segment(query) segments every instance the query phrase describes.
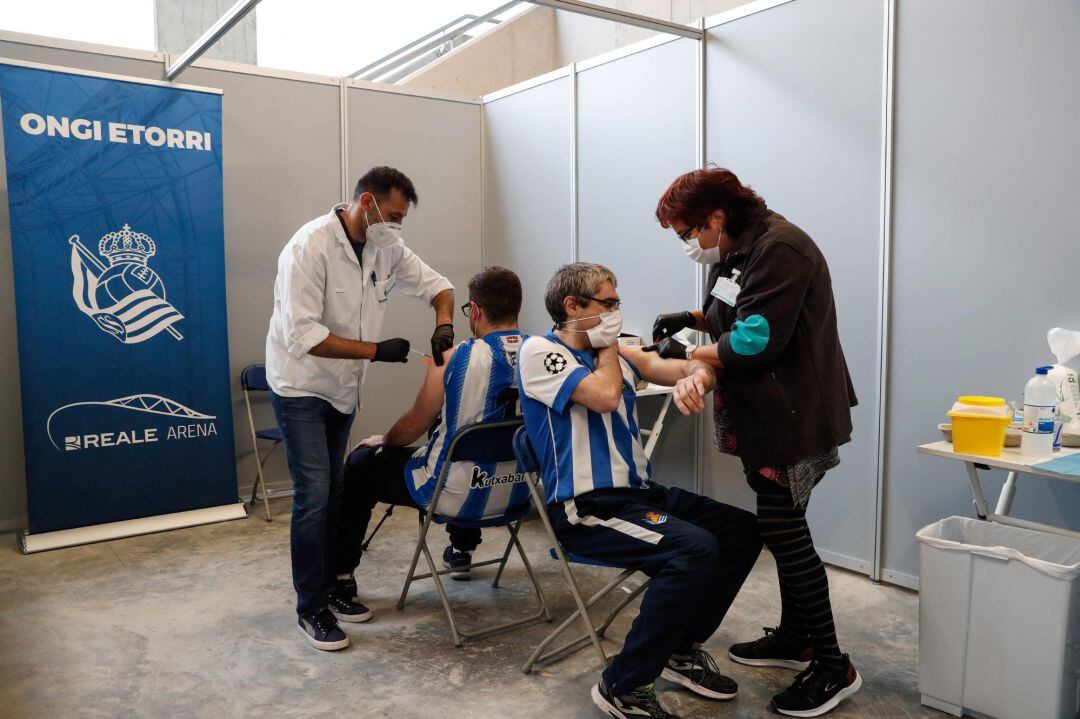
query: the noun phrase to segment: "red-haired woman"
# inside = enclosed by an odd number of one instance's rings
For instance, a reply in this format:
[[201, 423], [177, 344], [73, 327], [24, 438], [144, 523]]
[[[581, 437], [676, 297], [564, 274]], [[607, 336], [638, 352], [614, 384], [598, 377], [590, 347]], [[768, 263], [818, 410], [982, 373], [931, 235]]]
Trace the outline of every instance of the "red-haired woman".
[[[690, 260], [710, 266], [703, 309], [660, 315], [654, 324], [654, 347], [662, 356], [701, 359], [723, 369], [722, 380], [714, 394], [715, 442], [719, 451], [741, 457], [750, 486], [756, 491], [759, 531], [776, 561], [782, 604], [780, 624], [756, 641], [732, 645], [729, 657], [742, 664], [802, 669], [792, 686], [771, 700], [781, 714], [804, 717], [823, 715], [861, 687], [862, 679], [837, 644], [825, 571], [806, 524], [806, 506], [813, 488], [839, 461], [838, 446], [849, 441], [852, 430], [850, 408], [857, 403], [839, 339], [829, 269], [820, 249], [804, 231], [768, 208], [763, 200], [727, 169], [709, 167], [679, 176], [661, 197], [655, 213], [661, 224], [677, 233]], [[685, 327], [708, 332], [714, 344], [694, 347], [671, 336]]]

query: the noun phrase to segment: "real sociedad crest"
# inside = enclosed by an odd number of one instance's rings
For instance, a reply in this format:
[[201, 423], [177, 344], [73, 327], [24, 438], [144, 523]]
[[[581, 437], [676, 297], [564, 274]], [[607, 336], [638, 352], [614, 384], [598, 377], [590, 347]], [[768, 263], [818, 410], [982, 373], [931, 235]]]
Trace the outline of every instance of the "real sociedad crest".
[[72, 296], [79, 310], [95, 321], [99, 329], [126, 344], [141, 343], [166, 330], [179, 342], [184, 337], [172, 326], [183, 319], [183, 315], [167, 301], [164, 283], [156, 272], [147, 265], [148, 259], [156, 254], [156, 245], [148, 235], [133, 231], [126, 223], [120, 231], [108, 233], [99, 240], [98, 253], [109, 262], [108, 267], [84, 246], [76, 234], [70, 238], [73, 281]]

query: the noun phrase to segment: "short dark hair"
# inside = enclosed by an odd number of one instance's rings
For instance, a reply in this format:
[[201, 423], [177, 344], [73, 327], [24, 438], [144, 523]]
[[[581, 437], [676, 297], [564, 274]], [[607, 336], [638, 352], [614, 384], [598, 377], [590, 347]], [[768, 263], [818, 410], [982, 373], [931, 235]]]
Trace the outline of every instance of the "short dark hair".
[[418, 196], [411, 180], [402, 172], [398, 169], [386, 166], [378, 166], [370, 169], [359, 179], [356, 185], [353, 199], [357, 200], [364, 192], [369, 192], [380, 198], [388, 197], [393, 189], [399, 190], [406, 199], [413, 205], [418, 205]]
[[489, 321], [496, 324], [517, 323], [522, 301], [522, 289], [519, 277], [512, 271], [499, 265], [486, 268], [472, 276], [468, 282], [469, 299], [483, 309]]

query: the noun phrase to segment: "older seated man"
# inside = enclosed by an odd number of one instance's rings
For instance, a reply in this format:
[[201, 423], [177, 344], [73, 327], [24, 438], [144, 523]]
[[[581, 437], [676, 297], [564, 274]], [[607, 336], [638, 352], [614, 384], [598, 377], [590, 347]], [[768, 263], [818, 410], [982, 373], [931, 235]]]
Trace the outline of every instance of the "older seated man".
[[[412, 407], [384, 434], [366, 438], [347, 460], [336, 557], [338, 578], [329, 604], [340, 620], [356, 622], [368, 620], [372, 613], [360, 603], [353, 573], [361, 559], [361, 548], [374, 506], [378, 502], [422, 508], [429, 506], [449, 445], [448, 439], [456, 429], [474, 422], [503, 419], [508, 399], [516, 405], [516, 358], [522, 339], [517, 324], [522, 295], [520, 280], [511, 270], [492, 266], [473, 276], [468, 283], [469, 302], [462, 307], [475, 337], [446, 351], [444, 365], [428, 364], [426, 376]], [[508, 506], [528, 502], [528, 490], [512, 461], [507, 466], [454, 462], [439, 500], [439, 514], [465, 521], [475, 521], [502, 514]], [[480, 542], [480, 530], [457, 527], [451, 522], [446, 526], [452, 543], [444, 551], [443, 561], [455, 579], [467, 579], [471, 553]], [[423, 446], [410, 446], [426, 433], [430, 434]], [[485, 492], [469, 492], [479, 481], [485, 485]]]
[[545, 306], [556, 326], [550, 334], [525, 339], [519, 354], [519, 384], [527, 433], [538, 455], [550, 515], [558, 539], [569, 552], [619, 567], [638, 569], [652, 578], [623, 646], [592, 691], [593, 702], [609, 717], [673, 719], [654, 696], [653, 681], [660, 676], [714, 701], [735, 698], [738, 684], [722, 674], [702, 644], [715, 632], [759, 554], [762, 544], [753, 514], [677, 488], [669, 488], [653, 482], [638, 428], [635, 387], [639, 378], [674, 387], [674, 400], [684, 415], [702, 411], [705, 394], [716, 385], [714, 370], [702, 362], [660, 358], [657, 354], [618, 346], [622, 323], [614, 273], [599, 264], [577, 263], [561, 267], [546, 285]]

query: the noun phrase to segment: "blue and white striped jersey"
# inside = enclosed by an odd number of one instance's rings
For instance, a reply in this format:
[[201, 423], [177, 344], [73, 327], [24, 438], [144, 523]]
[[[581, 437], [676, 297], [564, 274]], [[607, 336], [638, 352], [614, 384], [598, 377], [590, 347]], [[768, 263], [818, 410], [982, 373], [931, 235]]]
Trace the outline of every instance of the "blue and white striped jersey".
[[[419, 448], [405, 466], [405, 481], [410, 493], [421, 507], [429, 506], [448, 450], [449, 440], [459, 428], [475, 422], [503, 419], [505, 406], [498, 401], [506, 389], [516, 387], [516, 368], [518, 353], [524, 337], [516, 331], [499, 331], [459, 344], [446, 367], [443, 380], [445, 395], [440, 423], [425, 446]], [[437, 514], [462, 521], [479, 521], [501, 515], [528, 502], [528, 489], [515, 461], [497, 463], [461, 461], [451, 464], [437, 510]]]
[[523, 415], [530, 440], [538, 456], [548, 502], [563, 502], [595, 489], [625, 487], [638, 488], [646, 485], [651, 475], [651, 467], [642, 447], [637, 418], [635, 385], [640, 376], [633, 364], [620, 357], [623, 377], [622, 399], [616, 412], [598, 413], [569, 399], [577, 385], [596, 368], [592, 351], [577, 351], [562, 343], [553, 333], [528, 338], [521, 347], [518, 371]]

